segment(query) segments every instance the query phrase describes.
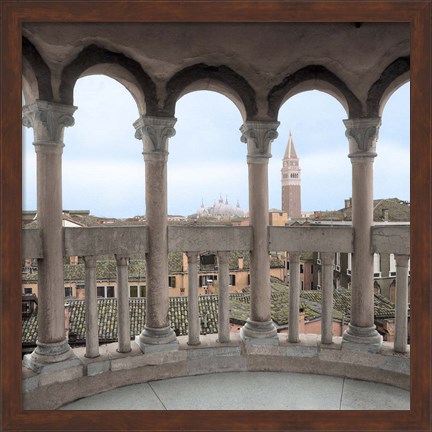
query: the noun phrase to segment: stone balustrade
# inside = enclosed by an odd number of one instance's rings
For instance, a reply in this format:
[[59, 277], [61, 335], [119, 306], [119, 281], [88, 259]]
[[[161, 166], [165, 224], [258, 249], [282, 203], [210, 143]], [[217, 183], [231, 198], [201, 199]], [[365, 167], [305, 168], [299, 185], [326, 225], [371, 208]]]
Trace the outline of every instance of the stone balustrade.
[[[72, 400], [132, 382], [208, 372], [254, 370], [295, 371], [342, 375], [390, 384], [405, 388], [409, 388], [409, 346], [407, 340], [409, 225], [374, 225], [370, 232], [371, 253], [394, 253], [396, 261], [396, 331], [394, 344], [386, 342], [381, 346], [378, 357], [366, 351], [354, 352], [351, 346], [342, 347], [344, 341], [333, 335], [332, 317], [333, 303], [333, 269], [335, 252], [353, 253], [354, 236], [352, 226], [268, 227], [268, 251], [288, 251], [290, 261], [290, 301], [288, 338], [282, 334], [253, 343], [241, 334], [230, 333], [228, 296], [229, 274], [229, 251], [253, 250], [252, 227], [196, 226], [168, 226], [167, 231], [167, 251], [184, 251], [188, 258], [189, 285], [188, 296], [188, 336], [176, 337], [176, 343], [162, 344], [152, 351], [143, 350], [139, 342], [131, 340], [128, 301], [128, 258], [133, 254], [149, 252], [148, 226], [63, 228], [63, 256], [84, 256], [85, 270], [86, 347], [72, 349], [73, 361], [61, 367], [47, 366], [43, 372], [29, 368], [23, 368], [24, 406], [28, 409], [53, 409]], [[299, 330], [300, 252], [313, 250], [320, 253], [323, 276], [322, 287], [322, 335], [302, 335]], [[99, 346], [95, 270], [98, 255], [114, 254], [117, 265], [118, 303], [118, 343]], [[219, 288], [218, 335], [200, 335], [197, 281], [199, 254], [210, 249], [217, 254]], [[40, 229], [23, 229], [23, 258], [44, 259]], [[60, 390], [67, 384], [73, 391], [65, 398], [57, 398], [49, 395], [49, 391]], [[157, 365], [153, 372], [140, 379], [138, 372]]]
[[[97, 255], [111, 254], [116, 256], [119, 282], [119, 352], [127, 352], [130, 348], [129, 324], [127, 302], [127, 257], [136, 253], [148, 253], [147, 226], [114, 227], [64, 228], [64, 256], [84, 256], [86, 271], [86, 308], [88, 339], [87, 357], [97, 357], [97, 333], [94, 329], [96, 312], [96, 282], [94, 270]], [[290, 256], [291, 265], [290, 274], [290, 302], [289, 323], [289, 340], [296, 343], [299, 339], [299, 330], [298, 326], [299, 314], [300, 273], [299, 256], [300, 252], [313, 250], [321, 253], [323, 272], [322, 343], [332, 343], [333, 265], [333, 252], [353, 252], [353, 231], [351, 226], [312, 226], [307, 227], [268, 227], [269, 251], [291, 251]], [[218, 251], [220, 288], [219, 293], [219, 312], [220, 318], [219, 339], [224, 342], [229, 341], [228, 287], [229, 282], [227, 252], [238, 250], [252, 250], [252, 227], [201, 226], [197, 227], [168, 226], [168, 251], [186, 251], [189, 261], [189, 273], [197, 275], [197, 264], [200, 251], [211, 250]], [[396, 328], [396, 338], [395, 349], [400, 352], [406, 352], [407, 322], [407, 303], [408, 281], [406, 268], [409, 257], [409, 225], [390, 225], [375, 225], [371, 231], [372, 252], [381, 253], [395, 253], [397, 265]], [[189, 345], [199, 345], [199, 326], [197, 277], [189, 277]], [[43, 258], [41, 234], [38, 229], [23, 229], [23, 258]], [[406, 257], [403, 261], [398, 257]]]

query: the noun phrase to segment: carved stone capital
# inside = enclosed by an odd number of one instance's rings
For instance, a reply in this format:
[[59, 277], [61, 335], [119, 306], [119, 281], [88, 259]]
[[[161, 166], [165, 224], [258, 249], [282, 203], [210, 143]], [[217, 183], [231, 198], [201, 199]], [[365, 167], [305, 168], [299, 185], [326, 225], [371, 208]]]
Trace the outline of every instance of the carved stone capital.
[[129, 256], [125, 255], [115, 254], [116, 263], [118, 267], [123, 266], [128, 266], [129, 264]]
[[300, 261], [301, 253], [297, 251], [291, 251], [289, 252], [289, 256], [288, 258], [290, 263], [296, 264], [300, 263]]
[[343, 121], [346, 127], [346, 132], [345, 134], [349, 141], [349, 158], [364, 157], [376, 157], [376, 142], [378, 138], [379, 128], [381, 124], [381, 118], [377, 117], [375, 118], [368, 118], [348, 119]]
[[248, 163], [267, 163], [269, 158], [271, 157], [271, 142], [278, 137], [277, 127], [281, 124], [278, 122], [267, 122], [247, 121], [241, 126], [240, 131], [242, 132], [241, 141], [247, 144], [248, 153], [247, 157]]
[[97, 257], [95, 256], [84, 256], [85, 269], [86, 268], [96, 268], [97, 261]]
[[396, 266], [399, 267], [404, 267], [408, 268], [408, 265], [410, 257], [409, 255], [403, 255], [395, 254], [394, 257], [396, 262]]
[[334, 253], [332, 252], [321, 252], [320, 257], [321, 261], [323, 266], [333, 266], [334, 264]]
[[229, 264], [230, 252], [226, 251], [219, 251], [217, 252], [218, 262], [219, 266], [226, 265], [228, 265]]
[[73, 114], [78, 107], [40, 100], [38, 100], [33, 103], [23, 107], [23, 126], [34, 128], [34, 132], [36, 151], [44, 146], [48, 148], [55, 146], [64, 146], [63, 142], [64, 128], [73, 126], [75, 122], [73, 116]]
[[168, 139], [174, 136], [176, 132], [174, 126], [177, 120], [176, 118], [142, 116], [133, 124], [136, 130], [135, 137], [143, 141], [143, 150], [144, 160], [161, 160], [166, 161], [168, 154]]
[[188, 264], [196, 264], [198, 263], [198, 259], [199, 255], [198, 252], [186, 252], [187, 257], [188, 261]]

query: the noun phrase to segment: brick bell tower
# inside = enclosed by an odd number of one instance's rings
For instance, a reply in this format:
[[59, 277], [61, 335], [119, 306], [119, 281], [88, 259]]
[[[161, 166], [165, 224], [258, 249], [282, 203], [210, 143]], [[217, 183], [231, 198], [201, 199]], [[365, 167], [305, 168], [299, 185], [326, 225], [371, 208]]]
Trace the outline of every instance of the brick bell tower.
[[290, 132], [288, 141], [283, 160], [283, 163], [281, 171], [282, 191], [282, 211], [287, 212], [289, 219], [301, 218], [301, 171], [299, 163], [299, 159], [296, 153], [292, 136]]

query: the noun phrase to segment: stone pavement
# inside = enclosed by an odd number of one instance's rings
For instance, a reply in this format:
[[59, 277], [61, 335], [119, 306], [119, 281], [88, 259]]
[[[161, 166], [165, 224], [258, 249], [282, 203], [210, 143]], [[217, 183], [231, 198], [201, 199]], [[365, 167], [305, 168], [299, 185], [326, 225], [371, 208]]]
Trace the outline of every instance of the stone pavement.
[[168, 379], [123, 387], [73, 402], [62, 407], [62, 410], [228, 410], [372, 410], [410, 410], [410, 395], [408, 391], [387, 385], [338, 377], [307, 374], [268, 372], [228, 372]]

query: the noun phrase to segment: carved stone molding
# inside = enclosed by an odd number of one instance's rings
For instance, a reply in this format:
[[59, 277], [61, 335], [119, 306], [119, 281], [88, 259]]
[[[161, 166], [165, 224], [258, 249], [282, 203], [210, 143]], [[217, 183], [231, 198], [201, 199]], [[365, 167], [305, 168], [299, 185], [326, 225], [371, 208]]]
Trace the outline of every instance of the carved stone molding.
[[63, 147], [63, 142], [64, 128], [73, 126], [75, 122], [73, 116], [73, 114], [78, 107], [40, 100], [37, 101], [29, 105], [23, 106], [23, 126], [34, 128], [35, 146], [41, 146], [46, 145], [48, 146], [59, 145]]
[[241, 126], [240, 131], [242, 132], [241, 141], [247, 144], [248, 152], [248, 163], [266, 163], [271, 156], [271, 142], [278, 137], [277, 129], [280, 123], [278, 122], [265, 122], [247, 121]]
[[346, 132], [345, 134], [349, 141], [349, 158], [364, 157], [376, 157], [376, 143], [378, 138], [379, 128], [381, 124], [381, 118], [377, 117], [373, 118], [364, 118], [343, 120], [346, 127]]
[[143, 154], [145, 160], [167, 160], [168, 152], [168, 139], [174, 136], [176, 132], [174, 126], [177, 120], [176, 118], [146, 116], [142, 116], [133, 124], [136, 130], [135, 137], [143, 141]]

